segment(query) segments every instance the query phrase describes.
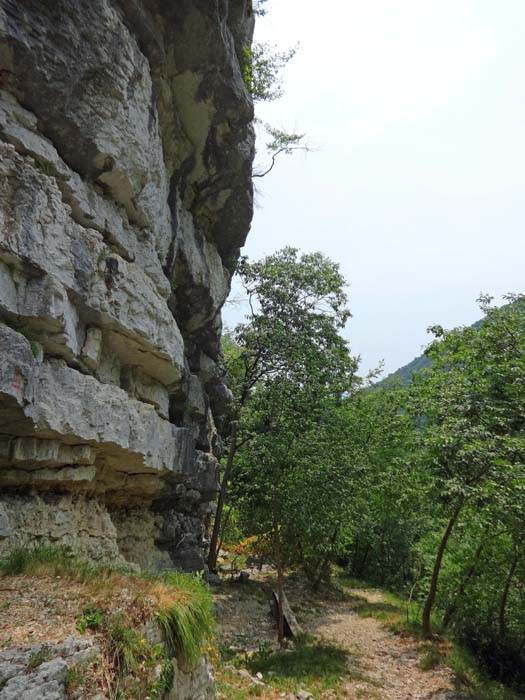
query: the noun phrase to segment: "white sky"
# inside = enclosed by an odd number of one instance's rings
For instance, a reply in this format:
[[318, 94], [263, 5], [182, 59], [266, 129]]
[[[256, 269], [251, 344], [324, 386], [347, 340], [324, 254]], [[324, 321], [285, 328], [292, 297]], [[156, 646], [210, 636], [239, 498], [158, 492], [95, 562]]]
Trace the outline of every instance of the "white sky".
[[[387, 373], [412, 360], [429, 340], [426, 329], [433, 322], [448, 326], [473, 323], [480, 316], [475, 300], [480, 293], [524, 292], [525, 243], [525, 1], [519, 0], [334, 0], [323, 5], [317, 0], [274, 0], [267, 3], [268, 15], [258, 22], [257, 39], [286, 48], [300, 42], [299, 50], [284, 72], [284, 97], [274, 103], [257, 106], [258, 116], [278, 127], [305, 132], [317, 152], [283, 158], [268, 177], [255, 181], [260, 190], [253, 226], [244, 252], [255, 259], [289, 244], [306, 251], [319, 250], [340, 263], [348, 282], [352, 316], [346, 331], [353, 352], [361, 355], [363, 371], [375, 366], [383, 358]], [[238, 320], [239, 310], [227, 305], [224, 319], [231, 324]]]

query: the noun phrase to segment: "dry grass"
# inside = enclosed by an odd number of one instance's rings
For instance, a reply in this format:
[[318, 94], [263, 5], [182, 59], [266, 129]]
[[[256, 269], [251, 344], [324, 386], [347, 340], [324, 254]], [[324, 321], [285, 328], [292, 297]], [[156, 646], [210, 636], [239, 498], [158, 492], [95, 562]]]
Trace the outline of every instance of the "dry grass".
[[[71, 673], [71, 683], [80, 698], [87, 700], [96, 690], [111, 698], [162, 697], [173, 676], [170, 658], [175, 656], [190, 665], [205, 651], [214, 625], [211, 596], [202, 582], [194, 576], [175, 573], [144, 575], [86, 564], [63, 549], [46, 548], [37, 550], [17, 550], [0, 562], [0, 648], [29, 646], [38, 642], [61, 643], [67, 636], [94, 635], [101, 652], [100, 657], [85, 670], [77, 669]], [[159, 645], [156, 638], [149, 639], [145, 628], [154, 621], [166, 639], [166, 645]]]

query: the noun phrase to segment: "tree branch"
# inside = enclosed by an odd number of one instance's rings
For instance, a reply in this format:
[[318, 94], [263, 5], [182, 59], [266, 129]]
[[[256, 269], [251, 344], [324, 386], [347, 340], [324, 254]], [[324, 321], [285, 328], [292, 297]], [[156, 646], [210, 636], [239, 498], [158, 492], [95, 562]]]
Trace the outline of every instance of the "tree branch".
[[253, 173], [252, 176], [254, 178], [261, 178], [267, 175], [273, 168], [275, 164], [277, 156], [283, 152], [290, 153], [291, 151], [300, 150], [307, 151], [311, 150], [306, 146], [287, 146], [279, 149], [272, 155], [272, 160], [271, 164], [264, 172], [260, 173]]

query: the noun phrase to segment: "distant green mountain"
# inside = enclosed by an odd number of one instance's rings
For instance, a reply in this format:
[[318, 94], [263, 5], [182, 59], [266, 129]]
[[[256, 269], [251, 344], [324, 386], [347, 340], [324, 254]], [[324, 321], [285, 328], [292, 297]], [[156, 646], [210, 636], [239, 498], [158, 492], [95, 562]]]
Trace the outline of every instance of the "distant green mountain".
[[[431, 365], [431, 360], [426, 355], [422, 354], [403, 367], [390, 374], [374, 385], [377, 387], [383, 386], [399, 380], [404, 384], [410, 384], [412, 377], [414, 373]], [[479, 328], [483, 320], [479, 320], [472, 325], [473, 328]]]
[[409, 384], [414, 373], [429, 366], [431, 364], [431, 360], [423, 354], [417, 357], [409, 363], [390, 374], [375, 384], [376, 387], [385, 386], [394, 382], [400, 381], [404, 384]]

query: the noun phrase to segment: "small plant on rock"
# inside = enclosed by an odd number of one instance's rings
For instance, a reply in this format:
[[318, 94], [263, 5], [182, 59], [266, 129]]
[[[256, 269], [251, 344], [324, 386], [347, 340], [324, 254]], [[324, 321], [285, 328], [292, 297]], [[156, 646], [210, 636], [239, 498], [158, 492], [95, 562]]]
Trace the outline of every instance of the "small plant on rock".
[[26, 667], [29, 672], [37, 668], [42, 664], [48, 661], [52, 658], [52, 651], [49, 645], [43, 645], [38, 651], [31, 654], [27, 663]]
[[78, 631], [84, 634], [87, 629], [96, 630], [104, 620], [105, 616], [104, 611], [94, 604], [88, 604], [83, 608], [82, 613], [76, 625]]

